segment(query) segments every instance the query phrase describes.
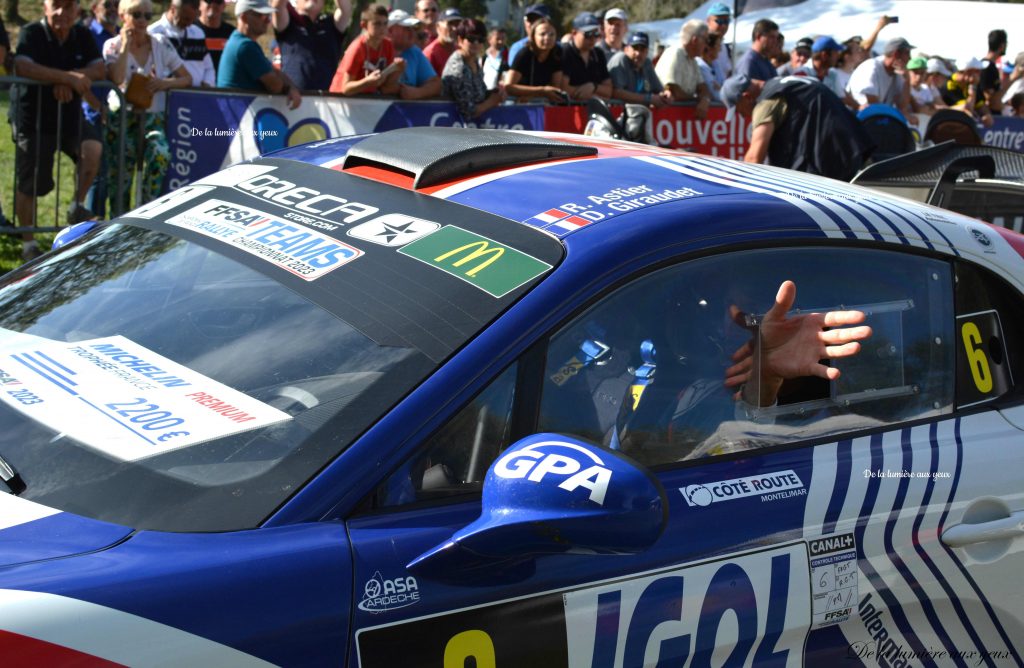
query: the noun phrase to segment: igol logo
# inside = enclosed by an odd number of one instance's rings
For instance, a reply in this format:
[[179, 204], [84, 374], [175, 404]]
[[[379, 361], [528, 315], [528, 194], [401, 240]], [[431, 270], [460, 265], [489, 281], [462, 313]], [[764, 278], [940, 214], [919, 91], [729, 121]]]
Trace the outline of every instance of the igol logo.
[[359, 609], [375, 614], [394, 609], [405, 607], [419, 602], [420, 596], [415, 578], [410, 576], [391, 579], [384, 579], [379, 570], [364, 585], [363, 598], [358, 605]]

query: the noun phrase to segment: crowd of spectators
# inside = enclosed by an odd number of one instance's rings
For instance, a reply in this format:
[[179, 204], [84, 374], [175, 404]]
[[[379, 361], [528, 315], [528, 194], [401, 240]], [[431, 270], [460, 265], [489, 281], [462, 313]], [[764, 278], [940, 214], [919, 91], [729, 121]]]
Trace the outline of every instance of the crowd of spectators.
[[[77, 162], [76, 193], [67, 218], [73, 222], [104, 214], [105, 201], [115, 204], [110, 182], [115, 147], [114, 114], [123, 98], [130, 108], [128, 137], [141, 136], [141, 156], [135, 156], [136, 142], [128, 140], [126, 158], [143, 166], [140, 191], [144, 200], [157, 195], [168, 162], [164, 112], [165, 90], [182, 87], [216, 87], [249, 90], [287, 96], [291, 109], [301, 105], [303, 90], [358, 96], [388, 95], [411, 100], [445, 97], [453, 100], [464, 119], [470, 120], [505, 102], [584, 102], [592, 98], [615, 99], [650, 110], [674, 102], [694, 103], [698, 119], [706, 118], [711, 103], [762, 102], [771, 81], [796, 77], [812, 81], [853, 113], [875, 104], [891, 105], [911, 121], [944, 108], [957, 109], [986, 125], [995, 114], [1024, 114], [1024, 53], [1009, 61], [1005, 30], [992, 30], [984, 57], [957, 64], [937, 54], [924, 54], [902, 37], [890, 36], [876, 49], [881, 33], [897, 19], [883, 16], [866, 39], [857, 34], [840, 43], [831, 35], [802, 35], [787, 53], [779, 25], [765, 18], [754, 23], [749, 50], [737, 55], [728, 36], [733, 17], [728, 4], [713, 2], [704, 18], [685, 22], [675, 43], [659, 44], [648, 33], [630, 30], [628, 13], [619, 7], [576, 15], [562, 36], [548, 5], [536, 4], [525, 7], [521, 37], [497, 26], [488, 31], [481, 19], [463, 16], [456, 7], [441, 8], [436, 0], [416, 0], [413, 14], [379, 4], [368, 5], [358, 17], [359, 34], [353, 34], [352, 0], [336, 0], [334, 10], [326, 14], [324, 0], [236, 0], [234, 25], [224, 20], [225, 0], [169, 0], [166, 13], [155, 18], [150, 0], [96, 0], [86, 9], [76, 0], [43, 0], [45, 18], [22, 29], [15, 55], [16, 74], [50, 85], [42, 96], [21, 85], [12, 94], [12, 121], [17, 147], [16, 215], [21, 226], [33, 224], [33, 199], [51, 191], [53, 154], [59, 148]], [[780, 123], [778, 104], [769, 115], [752, 113], [753, 124]], [[258, 39], [271, 36], [281, 62], [271, 61]], [[38, 253], [30, 234], [23, 236], [26, 259]], [[94, 83], [104, 80], [114, 83], [122, 95]], [[748, 153], [748, 159], [762, 159], [766, 152]]]

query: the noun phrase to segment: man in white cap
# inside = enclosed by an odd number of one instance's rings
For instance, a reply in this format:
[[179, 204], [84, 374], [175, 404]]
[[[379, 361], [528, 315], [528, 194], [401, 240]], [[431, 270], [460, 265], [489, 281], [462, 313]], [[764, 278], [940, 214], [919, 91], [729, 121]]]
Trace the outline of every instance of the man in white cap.
[[916, 48], [903, 38], [893, 38], [886, 43], [883, 55], [868, 59], [861, 63], [851, 75], [848, 87], [850, 93], [862, 109], [872, 104], [880, 103], [894, 106], [906, 115], [909, 111], [909, 96], [905, 94], [906, 84], [902, 73], [910, 59], [911, 49]]
[[390, 12], [388, 19], [388, 35], [394, 45], [395, 53], [405, 61], [405, 68], [399, 79], [399, 96], [403, 99], [421, 99], [439, 96], [441, 89], [441, 80], [417, 44], [417, 32], [421, 27], [421, 21], [403, 10], [397, 9]]
[[951, 76], [942, 92], [942, 99], [950, 107], [960, 109], [971, 115], [988, 127], [994, 123], [983, 93], [980, 89], [980, 76], [985, 63], [976, 58], [971, 58], [966, 64]]
[[299, 90], [284, 72], [276, 70], [264, 54], [262, 48], [255, 40], [266, 33], [270, 26], [270, 16], [275, 11], [268, 0], [237, 0], [235, 10], [238, 25], [236, 31], [228, 38], [217, 74], [217, 86], [224, 88], [238, 88], [287, 95], [289, 108], [297, 108], [301, 102], [301, 95]]
[[604, 39], [598, 43], [597, 48], [604, 52], [606, 60], [610, 62], [613, 55], [623, 51], [626, 35], [628, 31], [628, 15], [622, 8], [613, 8], [606, 11], [603, 18], [603, 29]]

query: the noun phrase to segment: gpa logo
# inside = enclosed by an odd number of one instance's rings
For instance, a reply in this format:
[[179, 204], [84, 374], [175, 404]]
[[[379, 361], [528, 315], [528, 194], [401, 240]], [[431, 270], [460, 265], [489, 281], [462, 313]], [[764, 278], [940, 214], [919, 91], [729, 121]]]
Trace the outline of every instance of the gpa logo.
[[384, 579], [380, 571], [376, 571], [370, 580], [364, 584], [363, 597], [358, 606], [361, 610], [375, 614], [408, 606], [419, 602], [420, 596], [416, 579], [411, 576]]
[[[556, 487], [572, 492], [581, 487], [590, 490], [589, 499], [599, 505], [603, 505], [612, 473], [597, 455], [584, 448], [574, 444], [556, 441], [545, 441], [508, 453], [494, 464], [494, 475], [508, 479], [524, 479], [539, 484], [544, 482], [545, 478], [562, 480]], [[580, 454], [587, 459], [581, 463]]]

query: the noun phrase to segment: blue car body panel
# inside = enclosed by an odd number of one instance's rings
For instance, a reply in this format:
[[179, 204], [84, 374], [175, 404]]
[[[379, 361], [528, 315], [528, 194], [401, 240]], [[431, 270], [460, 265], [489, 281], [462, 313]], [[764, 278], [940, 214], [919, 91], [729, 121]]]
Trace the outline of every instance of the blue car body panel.
[[[380, 512], [361, 512], [379, 484], [490, 381], [566, 320], [629, 279], [686, 258], [730, 250], [839, 243], [900, 249], [936, 257], [981, 259], [991, 267], [1020, 269], [1021, 255], [999, 239], [985, 246], [976, 232], [984, 226], [948, 213], [806, 175], [666, 151], [621, 149], [597, 142], [608, 157], [558, 161], [442, 184], [428, 194], [543, 230], [564, 244], [565, 260], [450, 358], [277, 509], [259, 528], [229, 533], [181, 534], [141, 531], [58, 512], [0, 530], [0, 629], [23, 628], [4, 616], [3, 607], [26, 591], [40, 594], [39, 608], [70, 624], [61, 600], [72, 599], [126, 615], [124, 629], [137, 618], [234, 650], [231, 660], [288, 665], [399, 665], [399, 647], [426, 657], [476, 651], [474, 628], [490, 638], [501, 665], [641, 666], [653, 637], [662, 661], [709, 666], [723, 623], [736, 633], [728, 665], [883, 665], [876, 654], [845, 651], [856, 643], [837, 626], [813, 621], [813, 574], [824, 562], [809, 546], [822, 539], [839, 541], [828, 558], [860, 564], [859, 600], [845, 599], [832, 610], [866, 638], [898, 637], [915, 653], [962, 650], [950, 641], [937, 648], [924, 644], [950, 614], [978, 652], [989, 638], [1003, 639], [1010, 662], [1021, 663], [1008, 611], [994, 609], [958, 555], [929, 533], [900, 513], [931, 504], [946, 518], [954, 509], [968, 466], [962, 433], [1008, 439], [1019, 430], [994, 412], [972, 417], [951, 416], [878, 433], [655, 469], [668, 502], [668, 527], [648, 550], [628, 555], [545, 555], [495, 569], [492, 577], [466, 585], [409, 576], [410, 559], [438, 547], [481, 515], [481, 500], [471, 497]], [[357, 137], [282, 150], [272, 156], [336, 169]], [[894, 467], [928, 472], [933, 482], [912, 499], [909, 481], [858, 478], [860, 472]], [[936, 611], [919, 581], [926, 578], [930, 591], [972, 591], [980, 603]], [[917, 554], [869, 560], [876, 530], [884, 543], [918, 546]], [[894, 580], [913, 593], [911, 605], [890, 592]], [[949, 483], [935, 484], [937, 474], [949, 470]], [[655, 632], [668, 621], [674, 633]]]

